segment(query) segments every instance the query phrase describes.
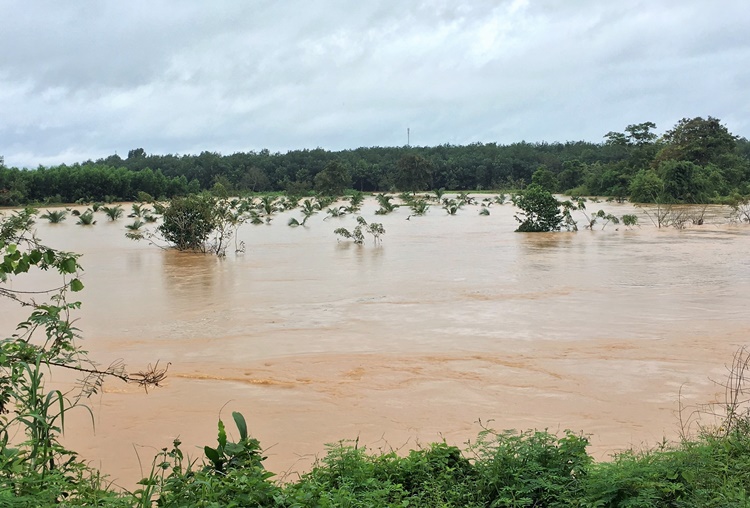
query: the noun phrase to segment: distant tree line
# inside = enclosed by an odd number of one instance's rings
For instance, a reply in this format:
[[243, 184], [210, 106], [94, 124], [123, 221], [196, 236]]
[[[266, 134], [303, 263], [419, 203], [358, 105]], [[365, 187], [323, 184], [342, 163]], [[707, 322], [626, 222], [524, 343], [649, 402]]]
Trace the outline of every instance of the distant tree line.
[[431, 147], [373, 147], [339, 151], [316, 149], [293, 150], [283, 154], [265, 150], [224, 155], [206, 151], [196, 155], [149, 155], [141, 148], [130, 150], [126, 158], [114, 155], [102, 159], [74, 164], [24, 169], [6, 167], [0, 157], [0, 206], [17, 205], [32, 202], [62, 202], [132, 200], [141, 192], [157, 198], [169, 198], [210, 189], [233, 194], [280, 191], [296, 195], [314, 192], [336, 194], [348, 189], [371, 192], [428, 190], [441, 188], [460, 191], [522, 189], [533, 182], [548, 191], [569, 194], [607, 196], [639, 202], [716, 202], [731, 196], [747, 196], [750, 192], [750, 141], [733, 135], [717, 118], [682, 119], [662, 136], [655, 135], [656, 124], [649, 122], [627, 126], [623, 132], [608, 132], [602, 142], [529, 143], [522, 142], [505, 145], [493, 143], [476, 143], [464, 146], [446, 145]]

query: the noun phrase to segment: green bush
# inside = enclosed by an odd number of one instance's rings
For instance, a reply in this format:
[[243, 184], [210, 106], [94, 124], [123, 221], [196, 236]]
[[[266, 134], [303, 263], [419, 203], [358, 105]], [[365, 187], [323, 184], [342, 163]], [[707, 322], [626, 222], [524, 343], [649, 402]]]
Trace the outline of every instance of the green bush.
[[520, 216], [516, 214], [515, 218], [520, 224], [516, 230], [518, 232], [546, 232], [557, 231], [561, 229], [564, 219], [563, 215], [560, 212], [561, 203], [550, 193], [538, 185], [531, 184], [522, 193], [514, 197], [513, 202], [521, 211]]
[[588, 440], [569, 431], [561, 439], [545, 431], [529, 431], [518, 433], [510, 430], [499, 434], [489, 430], [480, 434], [478, 442], [472, 449], [476, 455], [475, 467], [479, 477], [477, 487], [483, 499], [490, 506], [544, 506], [555, 507], [572, 506], [583, 492], [587, 471], [592, 459], [586, 452]]
[[216, 199], [208, 194], [192, 195], [173, 198], [165, 208], [163, 212], [163, 223], [157, 228], [165, 240], [171, 243], [179, 250], [185, 250], [205, 252], [208, 239], [217, 226], [216, 205]]

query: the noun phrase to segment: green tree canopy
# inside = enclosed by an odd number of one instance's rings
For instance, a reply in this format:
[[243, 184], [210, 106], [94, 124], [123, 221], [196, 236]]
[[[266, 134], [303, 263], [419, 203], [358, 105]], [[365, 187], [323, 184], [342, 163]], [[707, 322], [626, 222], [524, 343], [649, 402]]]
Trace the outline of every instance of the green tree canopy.
[[699, 117], [690, 119], [684, 118], [672, 129], [664, 134], [663, 139], [666, 145], [658, 156], [658, 160], [683, 160], [702, 166], [718, 161], [723, 154], [735, 152], [737, 137], [731, 134], [725, 126], [717, 119], [710, 116], [706, 119]]
[[351, 186], [351, 177], [349, 169], [340, 160], [332, 160], [326, 164], [323, 170], [316, 175], [314, 179], [315, 189], [319, 192], [330, 195], [335, 196], [343, 194], [344, 190]]
[[414, 192], [426, 189], [430, 184], [432, 173], [433, 165], [428, 159], [416, 154], [408, 154], [402, 156], [398, 162], [398, 175], [397, 179], [398, 185], [401, 190]]
[[659, 167], [659, 172], [664, 183], [664, 195], [668, 200], [673, 201], [687, 203], [699, 203], [704, 202], [708, 199], [708, 195], [710, 191], [710, 184], [707, 180], [706, 173], [703, 168], [689, 161], [680, 161], [670, 160], [662, 163]]
[[217, 227], [216, 204], [216, 198], [207, 194], [202, 194], [173, 198], [163, 212], [163, 223], [159, 226], [158, 230], [165, 240], [171, 243], [179, 250], [205, 251], [205, 245], [211, 234]]
[[559, 185], [557, 177], [545, 166], [541, 166], [532, 174], [532, 184], [537, 185], [549, 192], [556, 192]]
[[560, 211], [561, 203], [549, 192], [538, 185], [532, 184], [526, 188], [523, 192], [514, 198], [513, 202], [522, 212], [514, 217], [520, 224], [516, 230], [518, 232], [546, 232], [557, 231], [561, 229], [564, 219]]
[[638, 203], [647, 203], [659, 201], [662, 199], [664, 192], [664, 183], [654, 170], [648, 169], [643, 169], [636, 174], [632, 180], [629, 187], [630, 197], [631, 201]]

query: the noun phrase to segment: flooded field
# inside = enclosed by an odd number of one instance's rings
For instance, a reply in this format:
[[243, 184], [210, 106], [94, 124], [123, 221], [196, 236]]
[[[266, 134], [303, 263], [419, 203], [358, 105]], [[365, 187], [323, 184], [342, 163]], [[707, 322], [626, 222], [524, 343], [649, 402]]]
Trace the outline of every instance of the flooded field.
[[[231, 422], [231, 411], [241, 411], [266, 451], [268, 468], [280, 474], [306, 469], [327, 443], [356, 438], [369, 448], [409, 448], [441, 439], [459, 445], [476, 436], [481, 422], [497, 429], [570, 429], [588, 434], [597, 458], [630, 446], [650, 445], [678, 435], [678, 393], [688, 405], [707, 403], [722, 391], [710, 379], [721, 380], [737, 346], [747, 343], [750, 324], [744, 298], [750, 290], [750, 226], [728, 225], [721, 208], [710, 210], [704, 225], [683, 229], [656, 229], [642, 211], [626, 204], [588, 205], [617, 214], [637, 213], [643, 227], [612, 226], [574, 233], [516, 234], [512, 205], [492, 206], [490, 216], [478, 216], [478, 207], [467, 206], [454, 217], [434, 205], [426, 216], [409, 218], [406, 207], [376, 219], [374, 200], [366, 202], [361, 214], [386, 226], [382, 246], [339, 243], [332, 230], [354, 225], [353, 216], [324, 219], [324, 212], [311, 218], [306, 227], [288, 228], [287, 219], [300, 211], [281, 214], [269, 225], [245, 225], [238, 232], [248, 251], [225, 259], [165, 250], [124, 238], [126, 219], [111, 223], [100, 212], [95, 227], [79, 227], [70, 219], [56, 226], [39, 219], [37, 233], [50, 246], [82, 253], [84, 289], [78, 323], [86, 347], [102, 365], [121, 358], [133, 372], [156, 362], [170, 364], [167, 382], [149, 392], [111, 380], [91, 401], [95, 427], [83, 410], [70, 419], [65, 442], [126, 487], [141, 476], [138, 456], [146, 473], [154, 454], [180, 436], [184, 450], [197, 458], [205, 444], [214, 444], [217, 417]], [[2, 300], [0, 323], [6, 336], [25, 314]]]

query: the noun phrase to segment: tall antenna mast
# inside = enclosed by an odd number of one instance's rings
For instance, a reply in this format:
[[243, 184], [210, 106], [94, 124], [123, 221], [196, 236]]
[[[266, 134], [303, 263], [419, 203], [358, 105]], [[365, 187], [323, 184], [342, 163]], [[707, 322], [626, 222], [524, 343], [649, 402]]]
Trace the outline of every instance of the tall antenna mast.
[[407, 127], [407, 147], [411, 146], [410, 145], [410, 128]]

